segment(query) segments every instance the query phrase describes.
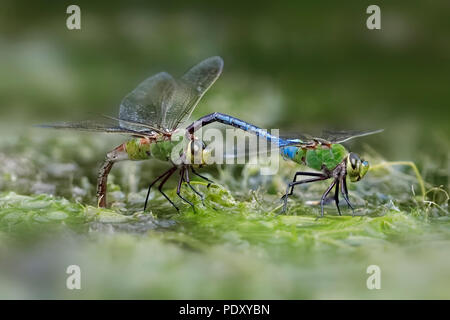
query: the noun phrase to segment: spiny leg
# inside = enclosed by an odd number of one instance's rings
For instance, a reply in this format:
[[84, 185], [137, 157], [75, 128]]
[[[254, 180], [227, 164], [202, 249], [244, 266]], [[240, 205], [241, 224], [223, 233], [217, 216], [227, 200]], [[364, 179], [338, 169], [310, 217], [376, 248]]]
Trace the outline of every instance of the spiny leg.
[[332, 189], [335, 185], [337, 181], [337, 179], [335, 179], [327, 189], [324, 193], [321, 198], [320, 204], [321, 206], [321, 217], [325, 216], [324, 215], [324, 202], [327, 196]]
[[144, 212], [145, 212], [148, 202], [149, 197], [151, 190], [151, 189], [156, 182], [157, 182], [165, 176], [170, 173], [173, 168], [171, 168], [165, 172], [154, 180], [149, 186], [145, 201], [144, 208]]
[[214, 184], [214, 182], [206, 177], [196, 172], [194, 168], [191, 165], [191, 169], [192, 173], [198, 176], [207, 181], [208, 181], [207, 189], [208, 188], [209, 188], [211, 184]]
[[334, 198], [336, 206], [337, 207], [339, 216], [341, 216], [342, 215], [340, 210], [339, 203], [339, 190], [340, 192], [339, 188], [340, 180], [336, 180], [336, 182]]
[[284, 201], [282, 212], [283, 213], [286, 211], [287, 207], [287, 202], [288, 196], [292, 194], [293, 193], [288, 193], [290, 188], [296, 185], [298, 185], [308, 183], [325, 180], [329, 178], [323, 176], [321, 177], [303, 180], [302, 181], [294, 182], [289, 183], [286, 189], [286, 193], [282, 198]]
[[187, 168], [185, 171], [185, 180], [187, 184], [193, 192], [197, 194], [200, 198], [202, 202], [203, 206], [204, 204], [204, 200], [205, 196], [194, 188], [191, 184], [190, 181], [189, 175], [189, 171]]
[[182, 183], [184, 180], [184, 173], [186, 169], [187, 168], [183, 167], [180, 170], [180, 176], [177, 188], [177, 192], [176, 192], [178, 196], [179, 197], [184, 201], [189, 204], [190, 204], [194, 211], [195, 213], [195, 207], [192, 202], [191, 202], [183, 197], [181, 194], [181, 189]]
[[[324, 173], [308, 172], [304, 172], [300, 171], [295, 173], [292, 183], [295, 183], [297, 178], [297, 176], [303, 175], [304, 176], [308, 176], [325, 177], [323, 174]], [[282, 196], [281, 200], [282, 200], [288, 195], [292, 195], [295, 184], [288, 184], [291, 185], [291, 189], [289, 193]]]
[[169, 170], [167, 174], [161, 182], [158, 187], [159, 192], [164, 196], [175, 209], [179, 212], [179, 209], [173, 202], [162, 190], [162, 188], [167, 181], [171, 176], [177, 169], [178, 168], [174, 166]]
[[347, 204], [352, 210], [352, 215], [354, 215], [354, 209], [349, 200], [348, 191], [346, 181], [346, 177], [343, 177], [341, 180], [341, 191], [345, 200]]

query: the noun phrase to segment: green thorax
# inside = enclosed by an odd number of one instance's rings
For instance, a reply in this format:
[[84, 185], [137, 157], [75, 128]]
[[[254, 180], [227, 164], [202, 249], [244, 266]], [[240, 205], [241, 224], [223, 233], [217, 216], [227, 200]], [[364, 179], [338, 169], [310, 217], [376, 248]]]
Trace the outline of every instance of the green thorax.
[[153, 158], [163, 161], [170, 161], [172, 152], [175, 146], [180, 143], [180, 139], [172, 139], [162, 136], [153, 139], [139, 138], [135, 138], [130, 140], [125, 143], [125, 147], [130, 160], [144, 160], [148, 159]]
[[313, 169], [317, 170], [321, 170], [323, 165], [330, 170], [334, 169], [339, 163], [343, 161], [348, 152], [345, 147], [340, 144], [333, 144], [331, 148], [323, 147], [319, 147], [315, 149], [303, 149], [299, 147], [287, 147], [282, 149], [282, 155], [300, 164], [303, 164]]

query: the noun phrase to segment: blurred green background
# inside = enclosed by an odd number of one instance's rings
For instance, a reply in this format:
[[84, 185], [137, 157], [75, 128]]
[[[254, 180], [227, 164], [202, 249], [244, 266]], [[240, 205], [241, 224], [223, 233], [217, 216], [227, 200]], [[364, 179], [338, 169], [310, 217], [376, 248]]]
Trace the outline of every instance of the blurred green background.
[[215, 111], [230, 113], [266, 127], [275, 127], [294, 132], [325, 128], [385, 128], [387, 133], [372, 140], [393, 158], [418, 158], [416, 144], [431, 149], [448, 147], [448, 129], [450, 91], [448, 87], [448, 73], [450, 69], [449, 4], [445, 1], [422, 2], [382, 1], [378, 3], [382, 8], [382, 30], [368, 30], [365, 25], [368, 15], [365, 11], [370, 2], [360, 1], [303, 3], [297, 1], [278, 3], [272, 2], [238, 2], [210, 3], [199, 1], [182, 2], [131, 1], [113, 2], [78, 2], [82, 12], [82, 29], [77, 31], [67, 30], [65, 9], [71, 2], [61, 1], [57, 3], [2, 1], [0, 20], [1, 71], [0, 96], [2, 120], [17, 119], [19, 123], [91, 117], [97, 113], [115, 114], [121, 99], [141, 81], [153, 73], [163, 70], [178, 75], [205, 57], [219, 55], [224, 58], [225, 67], [223, 75], [197, 108], [193, 118]]
[[[0, 6], [0, 123], [1, 198], [2, 262], [2, 297], [129, 298], [389, 298], [421, 297], [448, 298], [448, 271], [449, 222], [432, 226], [410, 217], [430, 214], [425, 204], [411, 202], [411, 181], [400, 175], [364, 183], [355, 193], [362, 204], [375, 193], [382, 211], [369, 211], [376, 216], [388, 213], [386, 220], [374, 220], [367, 225], [355, 226], [346, 220], [332, 220], [315, 224], [310, 217], [277, 218], [263, 215], [267, 206], [254, 204], [245, 187], [215, 169], [214, 176], [242, 199], [240, 206], [230, 200], [225, 206], [237, 206], [244, 218], [223, 219], [210, 212], [198, 217], [186, 212], [186, 218], [158, 217], [150, 222], [137, 219], [151, 232], [144, 238], [135, 236], [133, 227], [122, 229], [92, 222], [92, 216], [80, 208], [46, 198], [23, 199], [8, 195], [9, 191], [27, 195], [47, 193], [65, 196], [72, 202], [95, 205], [93, 187], [99, 162], [123, 137], [53, 132], [32, 128], [37, 123], [98, 118], [102, 114], [116, 116], [121, 99], [145, 78], [159, 71], [167, 71], [176, 76], [208, 56], [221, 55], [225, 62], [223, 74], [196, 107], [192, 120], [214, 111], [231, 114], [264, 128], [280, 128], [282, 132], [319, 132], [323, 129], [386, 129], [383, 133], [356, 141], [349, 146], [373, 160], [411, 160], [417, 164], [429, 188], [442, 185], [448, 191], [450, 163], [449, 144], [450, 3], [446, 1], [380, 1], [382, 30], [367, 30], [366, 25], [368, 1], [275, 2], [137, 1], [91, 1], [25, 2], [2, 0]], [[160, 171], [161, 163], [138, 166], [125, 164], [113, 172], [111, 191], [118, 191], [110, 198], [120, 204], [124, 196], [131, 202], [130, 194], [142, 194], [146, 184]], [[83, 215], [82, 230], [63, 229], [58, 248], [50, 236], [32, 245], [17, 235], [35, 230], [36, 217], [43, 215], [70, 225], [60, 210]], [[64, 289], [61, 268], [73, 259], [95, 269], [88, 274], [91, 287], [80, 294]], [[365, 288], [365, 266], [382, 261], [391, 283], [388, 290], [376, 294]], [[72, 3], [81, 7], [81, 30], [67, 30], [66, 9]], [[288, 167], [278, 182], [278, 191], [295, 167]], [[312, 226], [304, 235], [295, 225]], [[396, 204], [406, 212], [395, 219]], [[420, 282], [409, 283], [409, 278], [421, 273]], [[330, 229], [345, 230], [328, 238]], [[447, 210], [448, 199], [441, 206], [440, 215]], [[122, 270], [133, 276], [120, 280]], [[403, 247], [404, 243], [412, 243], [420, 248]], [[209, 266], [203, 276], [201, 271], [205, 264]], [[298, 207], [300, 215], [309, 209]], [[106, 213], [98, 212], [94, 220]]]

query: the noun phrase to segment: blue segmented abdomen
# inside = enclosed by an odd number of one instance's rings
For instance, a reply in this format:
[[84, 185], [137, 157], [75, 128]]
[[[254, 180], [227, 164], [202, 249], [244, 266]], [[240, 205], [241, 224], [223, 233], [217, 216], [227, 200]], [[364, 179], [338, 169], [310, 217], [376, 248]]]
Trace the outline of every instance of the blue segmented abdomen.
[[280, 149], [280, 152], [283, 157], [286, 158], [293, 160], [294, 160], [295, 156], [296, 156], [298, 151], [298, 147], [292, 146], [288, 146], [290, 147], [285, 147]]
[[257, 127], [237, 118], [228, 115], [217, 113], [217, 120], [221, 122], [243, 130], [249, 132], [253, 133], [257, 135], [265, 138], [269, 141], [278, 143], [280, 146], [285, 144], [286, 142], [282, 139], [278, 137], [271, 134], [267, 131]]
[[267, 131], [246, 122], [237, 118], [227, 115], [219, 113], [215, 113], [215, 118], [220, 122], [255, 134], [266, 139], [270, 142], [277, 144], [280, 149], [280, 154], [285, 158], [287, 158], [297, 162], [299, 161], [302, 162], [302, 154], [299, 153], [299, 148], [295, 146], [292, 146], [292, 143], [297, 143], [301, 141], [297, 139], [283, 139], [278, 137], [271, 134]]
[[304, 152], [300, 152], [299, 148], [294, 145], [301, 143], [301, 139], [283, 139], [277, 136], [272, 135], [267, 131], [232, 116], [216, 112], [215, 112], [199, 119], [186, 128], [189, 133], [193, 134], [195, 131], [204, 126], [217, 121], [224, 124], [229, 125], [247, 132], [249, 132], [264, 138], [280, 147], [280, 152], [283, 157], [291, 159], [297, 162], [303, 162]]

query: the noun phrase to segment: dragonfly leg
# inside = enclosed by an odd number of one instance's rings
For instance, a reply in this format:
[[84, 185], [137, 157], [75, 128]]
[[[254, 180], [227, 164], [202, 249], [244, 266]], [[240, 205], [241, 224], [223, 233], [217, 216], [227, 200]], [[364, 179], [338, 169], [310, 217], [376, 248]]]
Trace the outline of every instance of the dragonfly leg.
[[178, 168], [174, 166], [168, 171], [166, 176], [165, 176], [161, 182], [158, 187], [159, 192], [164, 196], [175, 209], [179, 212], [179, 209], [173, 202], [162, 190], [162, 188], [167, 181], [177, 169]]
[[339, 190], [340, 192], [339, 188], [340, 180], [338, 179], [337, 178], [336, 182], [334, 198], [335, 202], [338, 212], [339, 216], [341, 216], [342, 215], [340, 210], [339, 203]]
[[101, 167], [99, 171], [98, 177], [97, 188], [97, 192], [98, 206], [102, 208], [106, 208], [106, 200], [107, 180], [108, 176], [111, 169], [114, 163], [114, 161], [113, 161], [107, 157]]
[[353, 214], [354, 216], [354, 209], [349, 200], [348, 191], [346, 181], [346, 177], [344, 176], [341, 180], [341, 191], [346, 202], [348, 206], [352, 209]]
[[160, 180], [168, 174], [170, 173], [173, 168], [171, 168], [165, 172], [154, 180], [149, 186], [146, 197], [144, 207], [144, 213], [145, 211], [147, 206], [150, 193], [152, 188], [154, 184]]
[[[324, 177], [324, 175], [323, 173], [309, 172], [304, 172], [300, 171], [295, 173], [292, 183], [294, 183], [297, 181], [297, 177], [300, 176], [309, 176]], [[291, 188], [291, 189], [288, 195], [292, 195], [293, 194], [294, 186], [296, 185], [292, 185]], [[286, 196], [286, 193], [281, 199], [283, 200]]]
[[194, 168], [191, 165], [191, 169], [192, 173], [193, 173], [203, 179], [207, 181], [208, 183], [207, 188], [209, 188], [211, 184], [214, 184], [214, 182], [206, 177], [196, 172]]
[[327, 189], [324, 193], [321, 198], [320, 204], [321, 206], [321, 217], [325, 216], [324, 215], [324, 202], [327, 196], [332, 189], [335, 185], [337, 181], [337, 179], [335, 179]]
[[187, 168], [185, 171], [185, 180], [187, 184], [193, 192], [197, 194], [201, 199], [203, 206], [204, 204], [204, 200], [205, 196], [193, 187], [190, 182], [189, 174], [189, 170]]
[[288, 184], [285, 195], [280, 199], [285, 201], [284, 202], [282, 212], [283, 213], [285, 212], [287, 208], [287, 204], [288, 196], [292, 194], [293, 193], [289, 193], [289, 188], [292, 188], [293, 186], [303, 184], [308, 183], [325, 180], [329, 178], [324, 176], [323, 176], [315, 178], [309, 179], [308, 179], [300, 181], [292, 182]]
[[195, 213], [195, 207], [192, 202], [191, 202], [183, 197], [181, 194], [181, 190], [182, 182], [185, 181], [184, 175], [186, 168], [184, 167], [183, 166], [180, 170], [180, 176], [178, 184], [176, 193], [178, 197], [182, 199], [185, 202], [189, 204], [193, 209]]

